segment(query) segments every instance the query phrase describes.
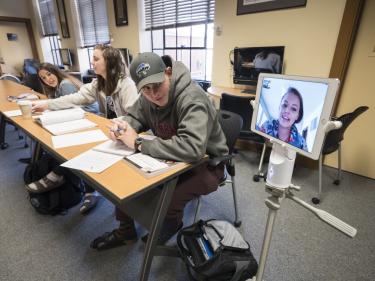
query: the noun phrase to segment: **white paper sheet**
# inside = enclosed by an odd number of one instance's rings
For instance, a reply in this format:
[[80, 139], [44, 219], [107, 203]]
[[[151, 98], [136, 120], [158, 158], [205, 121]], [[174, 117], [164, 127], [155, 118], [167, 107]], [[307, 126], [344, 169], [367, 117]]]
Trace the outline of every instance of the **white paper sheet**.
[[76, 120], [65, 122], [54, 124], [44, 126], [44, 128], [50, 132], [54, 135], [60, 135], [73, 132], [80, 131], [86, 129], [92, 128], [97, 126], [97, 124], [87, 119], [78, 119], [80, 120]]
[[67, 168], [82, 170], [89, 172], [98, 173], [102, 172], [117, 162], [124, 158], [119, 155], [112, 154], [100, 152], [99, 151], [89, 150], [60, 165]]
[[93, 130], [89, 131], [81, 132], [77, 133], [67, 134], [59, 136], [52, 136], [52, 141], [54, 149], [55, 148], [61, 148], [71, 146], [84, 144], [88, 143], [101, 141], [106, 140], [108, 140], [108, 137], [100, 130]]
[[115, 141], [109, 140], [105, 142], [104, 142], [93, 148], [93, 150], [99, 151], [102, 152], [114, 154], [122, 156], [126, 156], [130, 155], [134, 153], [134, 151], [135, 150], [131, 149], [122, 142], [120, 141]]
[[19, 110], [15, 110], [7, 111], [3, 112], [5, 116], [10, 117], [21, 116], [22, 114], [21, 110], [17, 109]]

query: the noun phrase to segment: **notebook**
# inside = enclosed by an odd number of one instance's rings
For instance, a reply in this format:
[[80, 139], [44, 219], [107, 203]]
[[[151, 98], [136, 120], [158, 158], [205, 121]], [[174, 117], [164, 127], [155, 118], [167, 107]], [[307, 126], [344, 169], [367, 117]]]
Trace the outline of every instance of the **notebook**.
[[73, 108], [69, 109], [54, 111], [49, 111], [35, 117], [34, 120], [40, 124], [47, 130], [54, 135], [60, 135], [74, 132], [95, 127], [97, 126], [96, 123], [84, 118], [86, 113], [80, 108]]

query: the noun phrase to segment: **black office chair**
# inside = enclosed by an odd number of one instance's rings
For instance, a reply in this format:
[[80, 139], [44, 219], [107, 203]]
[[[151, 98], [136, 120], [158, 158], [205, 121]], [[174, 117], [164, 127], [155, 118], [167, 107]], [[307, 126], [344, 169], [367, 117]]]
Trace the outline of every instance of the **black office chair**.
[[37, 74], [28, 74], [26, 75], [25, 75], [22, 81], [22, 84], [26, 86], [39, 93], [43, 93], [43, 91], [42, 86], [40, 82]]
[[[221, 110], [218, 112], [219, 116], [219, 121], [226, 138], [226, 142], [229, 149], [229, 154], [225, 156], [220, 157], [216, 157], [209, 160], [209, 166], [215, 167], [222, 163], [226, 164], [225, 165], [226, 171], [225, 176], [219, 186], [223, 186], [227, 183], [231, 183], [232, 187], [234, 206], [235, 215], [234, 226], [239, 227], [241, 223], [238, 212], [236, 191], [235, 182], [235, 170], [234, 155], [233, 153], [235, 144], [241, 130], [243, 122], [242, 118], [238, 114], [227, 111]], [[198, 216], [200, 208], [200, 196], [197, 200], [197, 205], [194, 218], [194, 221], [197, 221]], [[232, 178], [228, 181], [228, 175]]]
[[266, 175], [262, 170], [263, 162], [266, 151], [267, 145], [266, 140], [261, 136], [251, 131], [251, 124], [253, 112], [253, 108], [249, 101], [256, 99], [254, 96], [237, 96], [223, 93], [221, 97], [220, 104], [220, 109], [229, 111], [234, 112], [238, 114], [242, 117], [243, 121], [243, 125], [240, 132], [239, 139], [250, 140], [263, 145], [262, 151], [261, 155], [257, 174], [253, 175], [253, 180], [257, 182], [262, 178], [265, 179]]
[[37, 74], [38, 64], [39, 66], [39, 60], [32, 58], [28, 58], [30, 59], [24, 59], [23, 70], [23, 71], [25, 75], [32, 74]]
[[17, 83], [21, 83], [20, 79], [16, 76], [11, 74], [3, 74], [0, 78], [0, 80], [9, 80]]
[[322, 168], [323, 156], [338, 151], [338, 170], [337, 179], [332, 182], [336, 185], [340, 185], [341, 175], [341, 143], [344, 138], [344, 134], [346, 130], [353, 121], [360, 115], [364, 112], [368, 110], [369, 107], [365, 106], [360, 106], [352, 112], [343, 115], [337, 118], [332, 118], [332, 120], [342, 122], [341, 128], [330, 131], [327, 133], [319, 159], [319, 191], [317, 197], [312, 198], [312, 202], [315, 204], [319, 204], [321, 200], [322, 186]]

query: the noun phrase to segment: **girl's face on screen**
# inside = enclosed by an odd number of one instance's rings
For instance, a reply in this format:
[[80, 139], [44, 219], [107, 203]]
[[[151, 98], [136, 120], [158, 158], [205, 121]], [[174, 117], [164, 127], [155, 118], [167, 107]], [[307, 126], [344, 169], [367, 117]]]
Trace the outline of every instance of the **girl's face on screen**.
[[39, 70], [38, 74], [40, 78], [43, 82], [45, 84], [50, 87], [55, 88], [58, 86], [58, 79], [55, 75], [48, 71], [44, 69], [40, 69], [42, 70]]
[[93, 56], [91, 63], [93, 68], [95, 72], [95, 74], [102, 76], [105, 80], [106, 76], [106, 62], [103, 56], [103, 54], [102, 50], [96, 49], [94, 49]]
[[299, 99], [295, 94], [288, 92], [284, 97], [281, 102], [280, 106], [279, 119], [279, 125], [282, 127], [287, 128], [291, 128], [292, 126], [298, 118], [299, 117], [300, 103]]

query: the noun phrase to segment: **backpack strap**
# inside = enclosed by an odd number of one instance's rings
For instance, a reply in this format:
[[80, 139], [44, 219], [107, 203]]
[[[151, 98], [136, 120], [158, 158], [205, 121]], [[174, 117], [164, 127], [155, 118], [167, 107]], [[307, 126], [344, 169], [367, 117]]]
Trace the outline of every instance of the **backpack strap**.
[[58, 190], [54, 190], [49, 192], [49, 203], [50, 201], [49, 211], [54, 214], [66, 215], [67, 214], [67, 210], [65, 209], [57, 208], [60, 204], [60, 193]]
[[245, 271], [247, 269], [247, 265], [242, 266], [240, 269], [237, 269], [235, 274], [233, 276], [230, 281], [239, 281], [242, 276], [242, 275]]

